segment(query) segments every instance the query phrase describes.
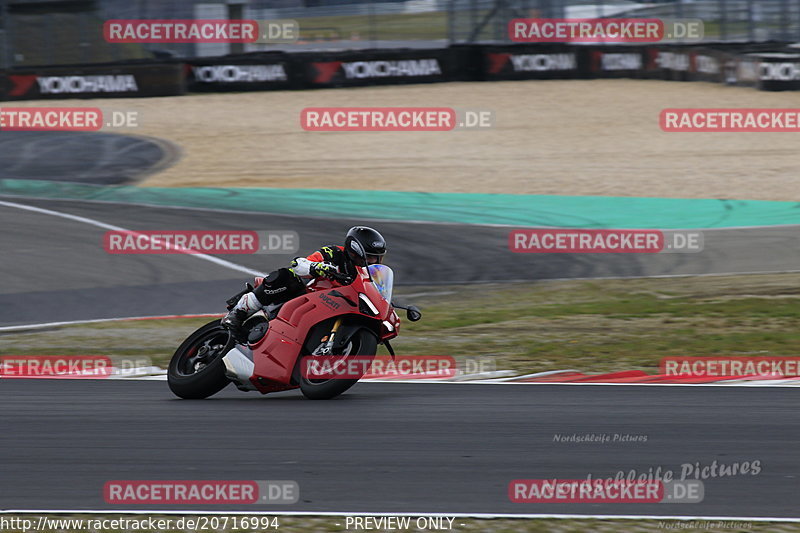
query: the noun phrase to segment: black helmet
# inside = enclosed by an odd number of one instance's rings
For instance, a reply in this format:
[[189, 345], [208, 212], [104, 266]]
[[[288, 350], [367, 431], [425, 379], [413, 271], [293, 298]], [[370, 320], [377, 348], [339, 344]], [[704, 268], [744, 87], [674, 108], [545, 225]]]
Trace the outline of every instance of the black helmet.
[[354, 226], [347, 233], [345, 244], [345, 249], [349, 257], [355, 265], [365, 266], [363, 256], [366, 256], [367, 264], [381, 263], [386, 251], [386, 242], [382, 235], [374, 229], [363, 226]]

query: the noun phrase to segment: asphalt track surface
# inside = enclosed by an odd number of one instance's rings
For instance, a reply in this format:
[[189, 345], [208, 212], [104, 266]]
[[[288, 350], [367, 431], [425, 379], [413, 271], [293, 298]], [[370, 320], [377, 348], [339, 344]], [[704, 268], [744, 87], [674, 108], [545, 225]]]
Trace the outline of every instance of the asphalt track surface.
[[[105, 230], [86, 223], [0, 204], [0, 227], [11, 229], [0, 233], [3, 260], [0, 264], [0, 326], [115, 317], [202, 313], [222, 311], [224, 300], [239, 290], [252, 276], [187, 255], [152, 255], [108, 254], [102, 246]], [[509, 251], [507, 241], [510, 228], [501, 227], [380, 221], [370, 223], [379, 228], [391, 245], [387, 263], [394, 269], [397, 286], [454, 283], [466, 283], [497, 282], [553, 279], [793, 271], [800, 262], [800, 234], [794, 226], [706, 231], [704, 251], [690, 254], [520, 254]], [[299, 233], [301, 252], [311, 251], [322, 245], [340, 242], [348, 227], [364, 221], [357, 218], [332, 220], [293, 216], [66, 201], [18, 199], [0, 196], [0, 200], [70, 214], [132, 230], [293, 230]], [[287, 264], [292, 255], [221, 255], [218, 257], [263, 273]]]
[[42, 132], [14, 132], [4, 131], [0, 137], [0, 179], [28, 179], [52, 181], [61, 181], [107, 185], [132, 183], [171, 164], [178, 155], [178, 149], [164, 140], [146, 137], [92, 132], [83, 133], [46, 131]]
[[[175, 400], [164, 382], [128, 382], [9, 379], [0, 383], [0, 427], [13, 429], [0, 432], [0, 509], [178, 509], [165, 505], [106, 505], [101, 492], [106, 481], [136, 479], [296, 480], [300, 488], [300, 501], [292, 505], [213, 506], [213, 510], [415, 513], [549, 513], [755, 517], [799, 517], [800, 495], [797, 490], [800, 462], [796, 447], [800, 434], [800, 413], [796, 408], [796, 390], [775, 388], [632, 387], [599, 386], [360, 383], [335, 401], [307, 401], [296, 391], [264, 396], [241, 393], [230, 387], [208, 401]], [[760, 461], [761, 473], [705, 479], [705, 500], [692, 504], [522, 504], [509, 502], [507, 487], [513, 479], [613, 477], [618, 471], [644, 473], [659, 466], [680, 476], [682, 463], [710, 465], [715, 461], [725, 464]], [[554, 434], [643, 435], [647, 442], [554, 443]], [[212, 506], [191, 506], [192, 511]]]

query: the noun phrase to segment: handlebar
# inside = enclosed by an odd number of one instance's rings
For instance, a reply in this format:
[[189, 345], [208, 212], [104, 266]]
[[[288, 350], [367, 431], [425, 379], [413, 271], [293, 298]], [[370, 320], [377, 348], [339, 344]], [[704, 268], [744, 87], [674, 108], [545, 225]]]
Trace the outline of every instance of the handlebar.
[[345, 274], [343, 274], [336, 272], [330, 272], [326, 277], [341, 284], [348, 285], [354, 280]]

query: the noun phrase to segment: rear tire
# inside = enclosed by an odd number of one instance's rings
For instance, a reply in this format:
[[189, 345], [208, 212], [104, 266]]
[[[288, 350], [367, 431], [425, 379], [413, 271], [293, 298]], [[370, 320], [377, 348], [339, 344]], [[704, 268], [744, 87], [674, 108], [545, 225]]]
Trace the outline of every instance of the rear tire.
[[[220, 324], [220, 320], [216, 319], [204, 325], [188, 337], [178, 348], [170, 361], [168, 369], [168, 382], [170, 390], [178, 397], [186, 399], [201, 399], [209, 397], [223, 389], [230, 382], [225, 375], [225, 370], [222, 358], [232, 346], [233, 342], [227, 330]], [[208, 349], [206, 357], [202, 357], [197, 354], [204, 345]]]
[[[306, 398], [314, 400], [323, 400], [330, 399], [343, 393], [360, 380], [356, 379], [348, 379], [310, 380], [301, 375], [299, 379], [299, 383], [301, 391]], [[353, 345], [348, 349], [342, 350], [348, 353], [345, 357], [354, 355], [367, 356], [376, 356], [378, 341], [374, 334], [365, 329], [359, 329], [351, 338], [349, 342]], [[300, 357], [298, 364], [302, 359]]]

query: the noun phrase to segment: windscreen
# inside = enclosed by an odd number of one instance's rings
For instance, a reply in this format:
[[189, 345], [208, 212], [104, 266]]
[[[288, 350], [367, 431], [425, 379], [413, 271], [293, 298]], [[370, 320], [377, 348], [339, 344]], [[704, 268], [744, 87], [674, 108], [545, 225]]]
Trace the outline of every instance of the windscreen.
[[368, 267], [372, 280], [379, 292], [385, 300], [391, 303], [392, 292], [393, 288], [393, 272], [391, 268], [385, 265], [379, 264], [375, 264]]

